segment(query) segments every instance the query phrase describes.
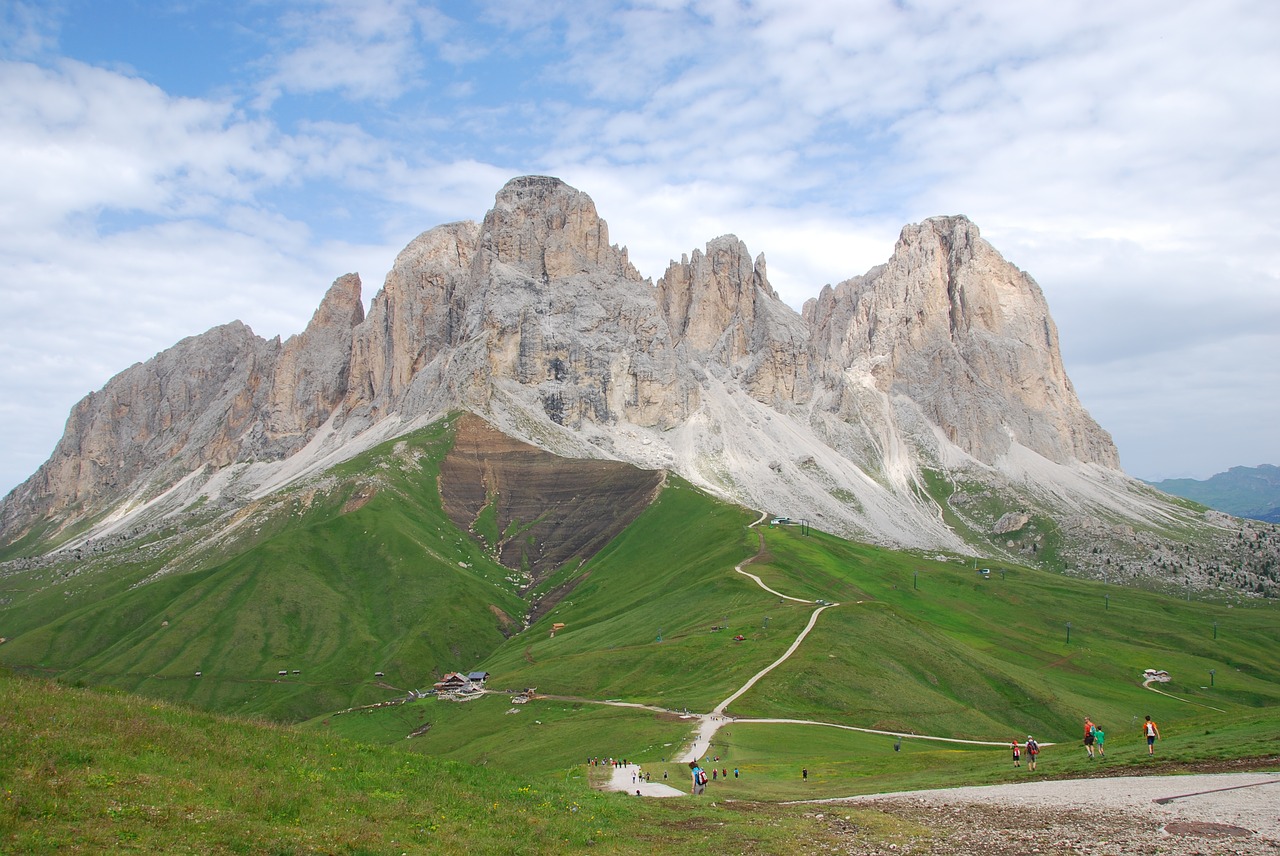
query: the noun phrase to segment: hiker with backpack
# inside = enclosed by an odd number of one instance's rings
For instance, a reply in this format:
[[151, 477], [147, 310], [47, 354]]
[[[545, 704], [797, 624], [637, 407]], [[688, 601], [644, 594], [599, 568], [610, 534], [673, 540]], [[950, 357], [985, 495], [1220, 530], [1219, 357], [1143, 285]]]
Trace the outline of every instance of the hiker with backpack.
[[1025, 750], [1028, 761], [1027, 766], [1028, 770], [1032, 771], [1036, 770], [1037, 759], [1039, 748], [1038, 744], [1031, 735], [1028, 734], [1025, 745]]
[[692, 791], [693, 795], [700, 795], [705, 792], [707, 781], [707, 773], [695, 762], [690, 762], [692, 782]]

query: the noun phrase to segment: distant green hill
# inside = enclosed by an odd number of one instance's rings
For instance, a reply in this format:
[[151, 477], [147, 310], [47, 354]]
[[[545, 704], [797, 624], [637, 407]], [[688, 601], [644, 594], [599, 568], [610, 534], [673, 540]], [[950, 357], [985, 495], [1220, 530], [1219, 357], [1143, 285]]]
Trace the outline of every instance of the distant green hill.
[[1204, 480], [1186, 479], [1171, 479], [1148, 483], [1167, 493], [1196, 501], [1213, 509], [1237, 516], [1280, 524], [1280, 467], [1264, 464], [1256, 467], [1235, 467]]

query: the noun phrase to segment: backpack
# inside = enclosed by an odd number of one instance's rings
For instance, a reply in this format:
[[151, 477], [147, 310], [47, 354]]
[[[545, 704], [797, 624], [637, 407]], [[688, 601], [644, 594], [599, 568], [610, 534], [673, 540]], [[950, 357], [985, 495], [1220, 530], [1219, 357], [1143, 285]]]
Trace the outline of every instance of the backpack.
[[697, 777], [697, 784], [702, 785], [706, 785], [708, 780], [705, 770], [699, 769], [696, 775]]
[[1028, 754], [1033, 755], [1038, 754], [1038, 744], [1035, 740], [1030, 740], [1026, 742], [1026, 747]]

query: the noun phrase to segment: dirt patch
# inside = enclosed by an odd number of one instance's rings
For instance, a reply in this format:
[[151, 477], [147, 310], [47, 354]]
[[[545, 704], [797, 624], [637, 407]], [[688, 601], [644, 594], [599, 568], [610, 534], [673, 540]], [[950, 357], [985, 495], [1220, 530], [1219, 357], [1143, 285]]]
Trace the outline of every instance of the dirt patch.
[[460, 529], [476, 533], [481, 517], [490, 518], [488, 542], [497, 528], [496, 543], [486, 544], [505, 567], [530, 572], [534, 584], [570, 561], [586, 561], [629, 525], [655, 498], [663, 480], [663, 472], [641, 470], [621, 462], [561, 458], [501, 433], [479, 417], [467, 413], [458, 420], [454, 445], [440, 466], [440, 488], [445, 512]]
[[690, 722], [688, 717], [680, 714], [668, 711], [655, 713], [655, 717], [658, 721], [665, 722]]
[[1194, 821], [1190, 822], [1180, 821], [1176, 821], [1165, 824], [1164, 828], [1165, 832], [1172, 835], [1187, 835], [1205, 837], [1248, 837], [1253, 835], [1252, 831], [1242, 827], [1219, 823]]
[[377, 494], [377, 490], [371, 485], [365, 485], [358, 490], [346, 501], [341, 510], [341, 514], [346, 514], [356, 511], [368, 503]]
[[518, 622], [510, 617], [506, 612], [496, 605], [491, 604], [487, 607], [491, 613], [495, 615], [499, 623], [499, 629], [503, 636], [508, 638], [515, 633], [519, 631], [520, 626]]
[[1223, 760], [1217, 759], [1198, 761], [1150, 761], [1137, 768], [1130, 766], [1102, 767], [1083, 773], [1078, 772], [1058, 774], [1046, 774], [1038, 778], [1049, 780], [1113, 778], [1140, 775], [1156, 776], [1201, 773], [1227, 773], [1261, 771], [1274, 771], [1280, 769], [1280, 755]]

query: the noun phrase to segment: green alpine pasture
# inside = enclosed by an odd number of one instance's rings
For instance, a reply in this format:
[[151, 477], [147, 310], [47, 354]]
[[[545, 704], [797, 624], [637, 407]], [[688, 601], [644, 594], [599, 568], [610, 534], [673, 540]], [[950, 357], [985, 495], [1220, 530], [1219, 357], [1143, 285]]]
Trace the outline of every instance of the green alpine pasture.
[[218, 562], [197, 570], [163, 575], [141, 585], [161, 562], [109, 569], [91, 598], [66, 595], [79, 586], [79, 576], [61, 587], [42, 583], [35, 597], [15, 598], [0, 613], [5, 625], [33, 626], [0, 647], [0, 661], [69, 682], [110, 686], [220, 711], [266, 716], [279, 721], [297, 721], [324, 711], [381, 700], [396, 691], [431, 683], [433, 675], [474, 666], [519, 628], [526, 605], [517, 595], [508, 570], [496, 564], [475, 540], [456, 529], [441, 510], [436, 480], [438, 462], [452, 442], [448, 423], [442, 423], [340, 465], [321, 488], [294, 489], [244, 522], [244, 551], [222, 560], [226, 545], [209, 546]]
[[[155, 533], [153, 547], [115, 565], [98, 555], [89, 574], [72, 559], [9, 575], [0, 614], [0, 661], [17, 671], [56, 678], [59, 693], [76, 684], [128, 691], [108, 698], [139, 711], [154, 702], [169, 717], [196, 717], [195, 709], [274, 722], [261, 739], [315, 740], [350, 763], [409, 765], [415, 777], [453, 760], [497, 777], [474, 789], [507, 788], [503, 776], [589, 798], [589, 757], [625, 757], [683, 787], [688, 768], [677, 763], [699, 721], [760, 673], [773, 667], [726, 708], [732, 720], [714, 738], [708, 754], [731, 775], [712, 790], [750, 800], [777, 800], [1023, 779], [1033, 774], [1010, 763], [1009, 742], [1033, 734], [1046, 747], [1037, 776], [1280, 757], [1280, 615], [1273, 600], [1224, 604], [1093, 582], [1014, 565], [914, 554], [856, 544], [807, 527], [767, 525], [756, 511], [725, 504], [671, 475], [655, 501], [594, 557], [548, 571], [540, 586], [524, 592], [522, 575], [497, 564], [481, 536], [457, 529], [441, 508], [438, 465], [453, 444], [452, 421], [443, 420], [251, 505], [233, 526], [195, 544], [174, 530]], [[420, 696], [444, 674], [489, 671], [487, 693], [465, 703]], [[1079, 743], [1086, 715], [1107, 730], [1107, 760], [1089, 764]], [[357, 777], [366, 792], [408, 793], [390, 766]], [[1138, 728], [1146, 714], [1161, 724], [1157, 761], [1148, 760]], [[615, 830], [651, 823], [668, 808], [626, 809]], [[819, 601], [827, 605], [790, 658], [777, 662], [809, 624]], [[1166, 670], [1171, 680], [1143, 686], [1144, 669]], [[123, 774], [129, 793], [149, 785], [137, 771]], [[480, 519], [476, 531], [494, 541], [493, 520]], [[776, 593], [733, 569], [741, 563]], [[33, 764], [19, 741], [17, 765]], [[520, 705], [515, 696], [533, 688], [535, 698]]]
[[[561, 606], [482, 663], [494, 690], [536, 689], [549, 697], [518, 707], [497, 693], [465, 704], [424, 698], [397, 712], [375, 709], [325, 726], [360, 740], [404, 742], [413, 728], [430, 723], [425, 737], [408, 738], [409, 749], [518, 770], [592, 755], [625, 757], [682, 784], [688, 768], [672, 761], [697, 726], [679, 712], [706, 713], [785, 652], [817, 606], [778, 598], [732, 568], [764, 547], [747, 569], [783, 595], [830, 602], [799, 649], [726, 709], [736, 720], [720, 731], [707, 754], [731, 775], [716, 791], [749, 799], [786, 799], [1019, 780], [1030, 774], [1012, 766], [1009, 742], [1033, 735], [1045, 746], [1038, 775], [1087, 775], [1103, 767], [1149, 769], [1139, 724], [1149, 714], [1162, 726], [1158, 764], [1280, 755], [1280, 624], [1273, 606], [1228, 607], [1081, 580], [1023, 567], [1000, 566], [983, 576], [970, 560], [948, 562], [856, 544], [795, 526], [746, 527], [756, 516], [719, 506], [694, 490], [673, 487], [604, 552], [580, 571], [587, 578]], [[1108, 731], [1108, 760], [1089, 764], [1080, 741], [1086, 715]], [[626, 721], [636, 734], [628, 741], [602, 739], [599, 723]], [[688, 554], [688, 564], [673, 569], [651, 546], [666, 543]], [[1169, 671], [1171, 681], [1142, 686], [1146, 668]], [[593, 703], [609, 700], [664, 709], [609, 708]], [[814, 724], [752, 723], [767, 718], [806, 720]], [[951, 738], [988, 745], [927, 740], [913, 735]], [[902, 738], [834, 727], [905, 733]], [[715, 533], [696, 549], [687, 540]]]
[[[559, 777], [509, 773], [478, 764], [423, 757], [397, 746], [379, 745], [206, 712], [121, 692], [73, 688], [0, 670], [0, 696], [6, 700], [0, 719], [0, 852], [28, 854], [102, 853], [233, 854], [501, 854], [673, 852], [708, 847], [719, 853], [791, 854], [800, 840], [824, 847], [836, 841], [802, 806], [733, 805], [687, 800], [644, 800], [592, 790], [584, 767]], [[872, 840], [891, 841], [920, 831], [874, 811], [844, 810]]]

